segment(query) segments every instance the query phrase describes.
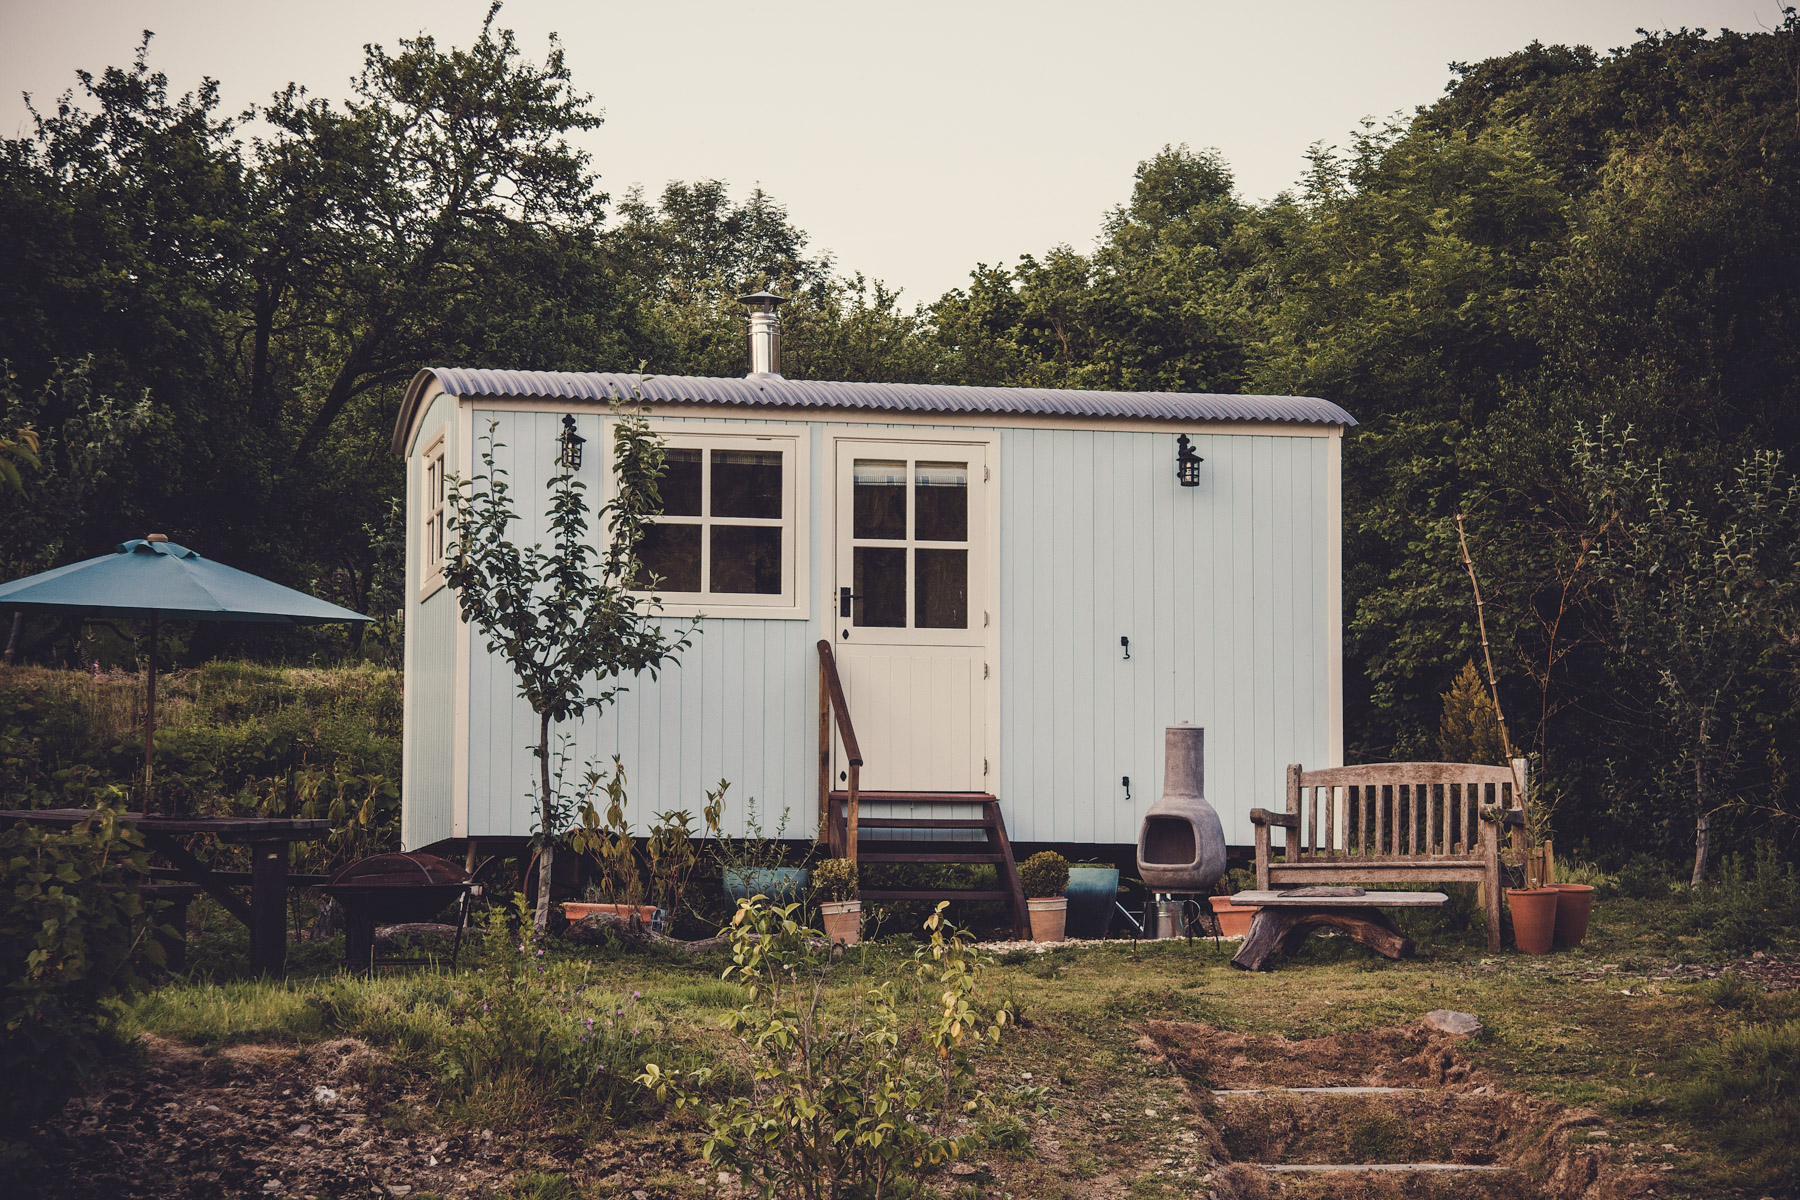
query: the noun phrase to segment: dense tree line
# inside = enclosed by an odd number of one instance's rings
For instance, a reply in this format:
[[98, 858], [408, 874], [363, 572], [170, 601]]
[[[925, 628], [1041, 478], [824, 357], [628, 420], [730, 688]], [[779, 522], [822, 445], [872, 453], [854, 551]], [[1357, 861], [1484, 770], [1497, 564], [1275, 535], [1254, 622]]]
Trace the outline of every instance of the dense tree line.
[[972, 271], [967, 285], [908, 311], [890, 290], [815, 254], [781, 205], [760, 190], [739, 203], [721, 181], [680, 182], [613, 202], [573, 136], [600, 121], [554, 45], [535, 62], [491, 18], [468, 50], [418, 38], [371, 50], [351, 96], [338, 104], [292, 87], [245, 116], [222, 116], [214, 83], [177, 97], [148, 59], [90, 76], [0, 154], [0, 356], [10, 365], [0, 435], [33, 424], [44, 461], [22, 478], [72, 498], [47, 505], [0, 495], [9, 572], [88, 553], [150, 522], [238, 563], [366, 607], [379, 601], [401, 468], [385, 451], [400, 387], [426, 363], [736, 375], [745, 363], [737, 292], [766, 283], [786, 292], [787, 372], [796, 377], [1325, 395], [1359, 417], [1344, 462], [1350, 739], [1356, 758], [1437, 755], [1445, 700], [1477, 641], [1453, 520], [1462, 512], [1486, 590], [1503, 706], [1569, 839], [1607, 853], [1690, 851], [1715, 828], [1793, 830], [1800, 803], [1787, 758], [1799, 727], [1793, 453], [1800, 423], [1800, 28], [1792, 12], [1769, 33], [1653, 33], [1614, 53], [1540, 45], [1454, 70], [1445, 95], [1404, 120], [1364, 125], [1343, 148], [1316, 146], [1296, 188], [1261, 206], [1244, 203], [1218, 154], [1170, 146], [1146, 162], [1088, 251], [1065, 246]]

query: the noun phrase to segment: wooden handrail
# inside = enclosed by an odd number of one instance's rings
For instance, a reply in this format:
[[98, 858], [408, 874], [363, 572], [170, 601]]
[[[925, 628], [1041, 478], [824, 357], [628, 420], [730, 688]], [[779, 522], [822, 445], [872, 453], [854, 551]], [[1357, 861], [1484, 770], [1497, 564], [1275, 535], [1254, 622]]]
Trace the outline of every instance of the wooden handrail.
[[819, 763], [818, 767], [819, 811], [818, 840], [826, 840], [832, 820], [830, 774], [831, 720], [834, 715], [839, 736], [846, 750], [848, 797], [844, 856], [854, 863], [857, 858], [861, 755], [836, 666], [831, 642], [821, 639], [817, 645], [820, 661], [819, 704]]

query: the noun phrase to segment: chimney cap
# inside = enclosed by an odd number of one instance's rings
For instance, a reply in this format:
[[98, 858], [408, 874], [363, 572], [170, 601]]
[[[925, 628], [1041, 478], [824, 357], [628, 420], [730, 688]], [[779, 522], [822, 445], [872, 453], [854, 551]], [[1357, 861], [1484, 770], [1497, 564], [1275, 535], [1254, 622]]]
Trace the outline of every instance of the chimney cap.
[[775, 294], [767, 290], [762, 290], [757, 292], [739, 297], [739, 302], [746, 305], [759, 312], [774, 312], [778, 305], [786, 302], [786, 298]]

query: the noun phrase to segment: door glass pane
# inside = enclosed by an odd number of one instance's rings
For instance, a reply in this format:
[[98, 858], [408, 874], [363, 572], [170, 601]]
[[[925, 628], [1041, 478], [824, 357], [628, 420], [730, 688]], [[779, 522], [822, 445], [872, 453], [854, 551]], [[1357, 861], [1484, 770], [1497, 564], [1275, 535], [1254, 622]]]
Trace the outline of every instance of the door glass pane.
[[670, 448], [665, 451], [665, 474], [659, 486], [665, 515], [701, 516], [701, 494], [702, 452], [697, 449]]
[[781, 565], [781, 528], [777, 526], [735, 526], [714, 524], [711, 529], [711, 570], [709, 588], [714, 593], [780, 595], [782, 590]]
[[860, 539], [904, 539], [906, 535], [905, 511], [906, 465], [905, 461], [863, 460], [855, 460], [853, 474], [854, 515], [853, 520], [853, 537]]
[[782, 515], [782, 455], [778, 452], [725, 450], [712, 450], [712, 516], [780, 519]]
[[[700, 525], [656, 523], [649, 526], [639, 548], [639, 556], [643, 570], [639, 575], [644, 588], [661, 592], [699, 592], [701, 584]], [[652, 586], [645, 577], [652, 573], [660, 579]]]
[[853, 620], [856, 626], [904, 627], [906, 623], [906, 552], [904, 548], [856, 547], [853, 552], [854, 594], [859, 598], [854, 601]]
[[968, 627], [968, 552], [964, 550], [920, 549], [915, 550], [915, 628], [963, 629]]
[[966, 463], [919, 461], [914, 470], [915, 539], [927, 541], [966, 541], [968, 536], [968, 472]]

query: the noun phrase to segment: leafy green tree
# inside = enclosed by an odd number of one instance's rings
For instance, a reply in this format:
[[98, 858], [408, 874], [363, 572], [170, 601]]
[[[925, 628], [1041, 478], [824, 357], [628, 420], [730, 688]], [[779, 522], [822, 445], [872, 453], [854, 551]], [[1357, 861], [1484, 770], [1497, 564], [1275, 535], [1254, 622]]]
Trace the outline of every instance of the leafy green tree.
[[1685, 798], [1694, 815], [1694, 886], [1706, 882], [1711, 855], [1711, 818], [1735, 800], [1734, 785], [1745, 757], [1759, 736], [1759, 702], [1800, 646], [1800, 484], [1787, 476], [1776, 453], [1755, 452], [1737, 468], [1730, 483], [1719, 486], [1705, 509], [1672, 479], [1662, 464], [1647, 465], [1636, 459], [1631, 436], [1613, 438], [1604, 427], [1577, 450], [1592, 502], [1607, 518], [1608, 532], [1596, 560], [1609, 594], [1618, 653], [1646, 701], [1644, 715], [1666, 736], [1677, 772], [1664, 783], [1672, 798]]
[[643, 417], [616, 408], [613, 463], [616, 493], [597, 513], [607, 540], [603, 549], [589, 536], [590, 510], [583, 483], [566, 463], [547, 481], [550, 548], [514, 545], [509, 536], [517, 516], [505, 470], [496, 464], [492, 429], [484, 443], [481, 472], [470, 480], [458, 481], [450, 496], [452, 542], [443, 571], [465, 619], [488, 639], [488, 651], [504, 656], [517, 677], [519, 692], [539, 720], [538, 828], [535, 837], [540, 869], [535, 922], [540, 929], [547, 925], [554, 853], [572, 814], [552, 775], [552, 743], [557, 724], [606, 709], [626, 688], [626, 677], [657, 670], [690, 644], [691, 630], [673, 633], [655, 618], [656, 602], [634, 594], [653, 585], [638, 561], [637, 549], [652, 518], [661, 510], [659, 484], [664, 461], [662, 444]]

